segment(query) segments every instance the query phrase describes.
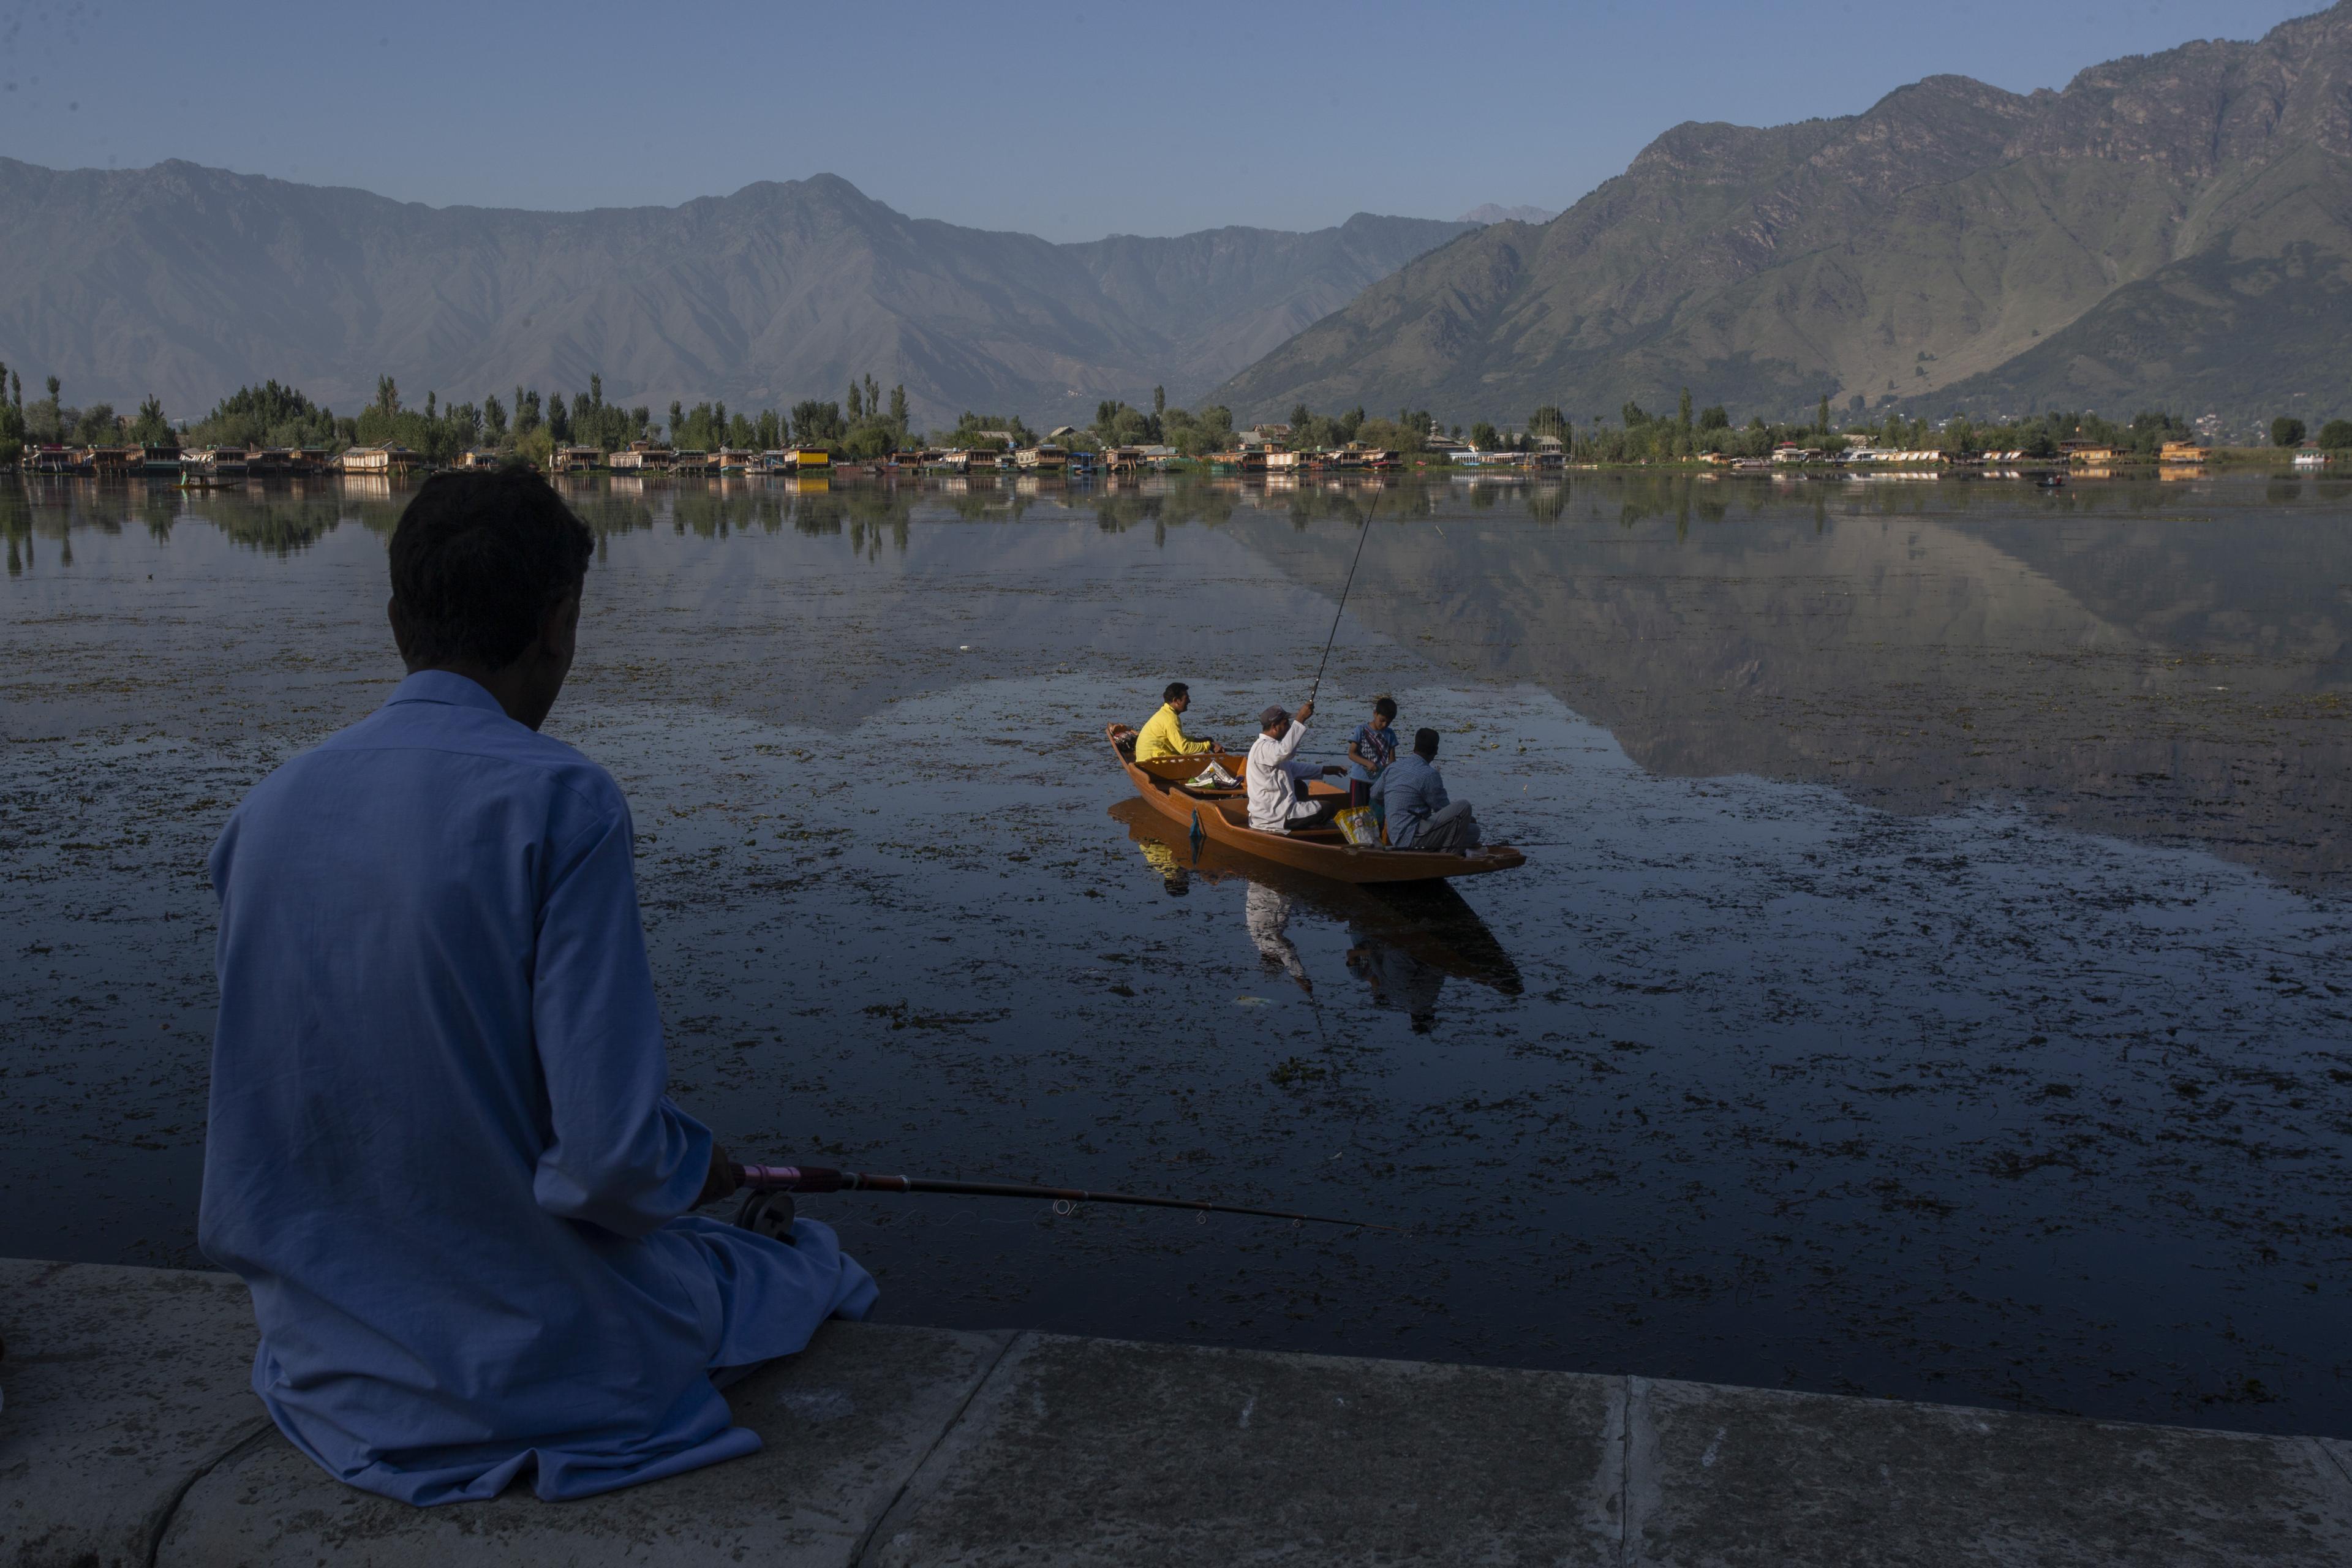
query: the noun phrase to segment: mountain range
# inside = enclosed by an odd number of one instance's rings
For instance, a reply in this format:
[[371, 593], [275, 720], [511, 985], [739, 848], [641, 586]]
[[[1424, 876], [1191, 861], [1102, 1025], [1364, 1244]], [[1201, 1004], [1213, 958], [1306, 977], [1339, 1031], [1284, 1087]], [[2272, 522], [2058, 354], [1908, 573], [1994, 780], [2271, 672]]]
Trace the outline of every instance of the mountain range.
[[0, 158], [0, 357], [31, 382], [57, 374], [69, 400], [130, 405], [152, 392], [173, 416], [197, 415], [236, 386], [274, 378], [341, 410], [373, 397], [378, 374], [393, 374], [407, 397], [475, 398], [521, 383], [577, 392], [600, 373], [607, 400], [654, 405], [718, 397], [741, 408], [838, 395], [854, 374], [904, 385], [918, 420], [948, 423], [966, 408], [1049, 420], [1091, 414], [1102, 398], [1144, 403], [1158, 384], [1181, 402], [1204, 393], [1408, 260], [1473, 226], [1367, 214], [1309, 234], [1234, 226], [1165, 238], [1122, 237], [1073, 245], [905, 216], [835, 176], [765, 184], [679, 205], [558, 213], [406, 205], [358, 190], [308, 186], [173, 162], [131, 171], [53, 170]]
[[1220, 394], [1240, 417], [1310, 405], [1427, 406], [1442, 418], [1517, 417], [1549, 403], [1580, 423], [1633, 400], [1670, 408], [1680, 388], [1741, 412], [1809, 412], [1824, 394], [1843, 407], [1894, 405], [1923, 413], [2170, 407], [2175, 414], [2336, 413], [2352, 396], [2352, 0], [2248, 42], [2206, 41], [2085, 68], [2063, 89], [2018, 94], [1958, 76], [1934, 76], [1889, 94], [1862, 114], [1763, 129], [1691, 121], [1664, 132], [1616, 175], [1549, 223], [1496, 221], [1405, 267], [1237, 375]]

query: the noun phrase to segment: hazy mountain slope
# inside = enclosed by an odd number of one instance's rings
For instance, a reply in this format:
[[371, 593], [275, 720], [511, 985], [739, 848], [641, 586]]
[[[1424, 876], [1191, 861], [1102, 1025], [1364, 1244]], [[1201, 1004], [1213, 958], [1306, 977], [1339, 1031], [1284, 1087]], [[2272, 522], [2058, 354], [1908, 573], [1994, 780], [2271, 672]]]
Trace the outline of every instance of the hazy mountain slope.
[[[1655, 406], [1686, 384], [1701, 400], [1791, 410], [1819, 396], [1988, 401], [2055, 384], [2160, 401], [2261, 395], [2274, 347], [2236, 319], [2195, 305], [2219, 268], [2238, 269], [2233, 299], [2270, 279], [2299, 291], [2296, 352], [2317, 368], [2352, 349], [2352, 318], [2320, 302], [2346, 247], [2343, 197], [2352, 157], [2352, 5], [2342, 5], [2248, 44], [2205, 42], [2086, 69], [2063, 91], [2019, 96], [1959, 77], [1929, 77], [1853, 117], [1767, 129], [1685, 123], [1663, 134], [1629, 166], [1547, 226], [1497, 223], [1409, 266], [1234, 378], [1223, 394], [1243, 415], [1309, 404], [1424, 405], [1446, 417], [1517, 416], [1548, 401], [1586, 418], [1633, 397]], [[2134, 331], [2194, 342], [2194, 354], [2129, 350]], [[2352, 371], [2335, 372], [2326, 395], [2352, 393]], [[2097, 342], [2058, 341], [2079, 322]]]
[[236, 384], [275, 376], [342, 408], [372, 396], [378, 374], [393, 374], [406, 393], [473, 397], [522, 382], [578, 391], [600, 371], [608, 398], [656, 405], [715, 396], [742, 406], [837, 395], [853, 374], [906, 384], [919, 418], [948, 418], [964, 408], [1018, 409], [1037, 417], [1090, 409], [1100, 397], [1144, 398], [1156, 383], [1187, 399], [1464, 225], [1365, 216], [1312, 235], [1236, 228], [1169, 239], [1117, 238], [1079, 247], [906, 217], [833, 176], [755, 185], [678, 206], [557, 214], [399, 204], [363, 192], [310, 187], [173, 163], [136, 171], [53, 171], [0, 159], [0, 357], [31, 375], [59, 374], [73, 398], [128, 404], [152, 390], [175, 412], [196, 412]]
[[1547, 223], [1559, 215], [1557, 209], [1542, 208], [1528, 205], [1504, 205], [1490, 202], [1480, 205], [1461, 215], [1459, 221], [1473, 224], [1489, 224], [1507, 221], [1514, 221], [1536, 224]]

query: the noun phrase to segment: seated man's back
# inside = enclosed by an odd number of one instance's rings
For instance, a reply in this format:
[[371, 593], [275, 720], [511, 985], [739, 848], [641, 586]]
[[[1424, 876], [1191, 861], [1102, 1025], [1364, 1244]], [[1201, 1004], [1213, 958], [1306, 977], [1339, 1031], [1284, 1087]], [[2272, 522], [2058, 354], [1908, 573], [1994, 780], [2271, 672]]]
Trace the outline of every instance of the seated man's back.
[[312, 1458], [347, 1481], [415, 1502], [489, 1496], [530, 1468], [541, 1496], [579, 1496], [751, 1451], [757, 1438], [732, 1426], [711, 1371], [796, 1352], [827, 1313], [864, 1311], [874, 1286], [822, 1227], [803, 1225], [797, 1247], [689, 1215], [713, 1163], [710, 1134], [666, 1099], [666, 1058], [634, 892], [630, 815], [604, 770], [511, 717], [478, 681], [440, 668], [412, 673], [379, 712], [276, 770], [236, 810], [214, 852], [221, 993], [200, 1229], [205, 1252], [247, 1280], [263, 1335], [253, 1381], [279, 1427]]

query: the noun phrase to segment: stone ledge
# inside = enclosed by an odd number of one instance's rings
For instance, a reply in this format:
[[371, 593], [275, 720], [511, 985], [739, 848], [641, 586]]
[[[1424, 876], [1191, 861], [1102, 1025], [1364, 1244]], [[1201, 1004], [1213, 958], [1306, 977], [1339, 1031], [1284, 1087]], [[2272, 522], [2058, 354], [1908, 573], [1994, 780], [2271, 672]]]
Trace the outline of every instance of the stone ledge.
[[1627, 1378], [1012, 1334], [832, 1323], [804, 1353], [730, 1389], [737, 1418], [767, 1444], [755, 1457], [582, 1502], [545, 1505], [520, 1488], [491, 1502], [418, 1510], [336, 1484], [276, 1435], [246, 1386], [255, 1334], [243, 1290], [227, 1276], [0, 1260], [6, 1410], [0, 1416], [0, 1568], [222, 1568], [230, 1564], [666, 1564], [727, 1561], [791, 1565], [1480, 1563], [1648, 1564], [2042, 1563], [2253, 1564], [2352, 1563], [2352, 1445]]

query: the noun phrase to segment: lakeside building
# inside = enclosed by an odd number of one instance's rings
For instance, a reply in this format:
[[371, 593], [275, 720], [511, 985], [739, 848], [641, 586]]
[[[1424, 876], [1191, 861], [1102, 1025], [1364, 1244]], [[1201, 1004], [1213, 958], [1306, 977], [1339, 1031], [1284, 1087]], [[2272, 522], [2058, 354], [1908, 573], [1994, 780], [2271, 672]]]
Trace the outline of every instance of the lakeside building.
[[2314, 448], [2296, 451], [2293, 460], [2293, 466], [2299, 468], [2315, 468], [2326, 467], [2331, 459], [2326, 452]]
[[2070, 463], [2112, 463], [2127, 458], [2127, 455], [2108, 443], [2084, 440], [2061, 442], [2059, 446], [2061, 452]]
[[467, 448], [460, 455], [457, 466], [460, 469], [476, 470], [497, 468], [503, 462], [503, 454], [494, 448]]
[[1046, 443], [1020, 449], [1015, 455], [1016, 465], [1022, 471], [1040, 474], [1062, 473], [1066, 468], [1068, 454], [1066, 448], [1057, 444]]
[[2158, 459], [2160, 464], [2200, 464], [2207, 460], [2208, 452], [2201, 444], [2195, 442], [2166, 441], [2161, 447]]
[[600, 447], [568, 445], [556, 447], [551, 452], [547, 471], [551, 474], [573, 474], [592, 472], [604, 465], [604, 454]]
[[637, 474], [668, 471], [674, 467], [677, 454], [670, 446], [640, 439], [633, 441], [625, 448], [613, 452], [607, 458], [608, 467], [614, 472]]
[[404, 446], [391, 445], [350, 447], [341, 456], [339, 462], [340, 470], [347, 476], [382, 478], [409, 474], [424, 464], [420, 455]]

